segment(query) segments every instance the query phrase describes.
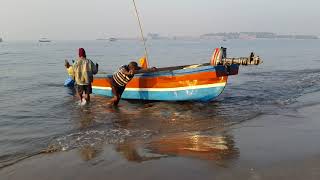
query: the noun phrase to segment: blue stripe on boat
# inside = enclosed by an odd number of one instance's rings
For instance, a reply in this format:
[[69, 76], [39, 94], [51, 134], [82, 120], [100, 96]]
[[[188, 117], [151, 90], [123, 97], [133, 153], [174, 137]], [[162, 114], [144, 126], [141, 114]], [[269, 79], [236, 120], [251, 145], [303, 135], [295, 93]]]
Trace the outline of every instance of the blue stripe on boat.
[[[201, 101], [206, 102], [214, 100], [217, 97], [222, 93], [225, 87], [226, 86], [221, 86], [217, 87], [204, 88], [188, 90], [172, 91], [125, 91], [122, 96], [122, 99], [134, 99], [145, 100], [166, 101]], [[111, 90], [97, 89], [93, 88], [93, 93], [105, 96], [112, 97], [112, 93]]]

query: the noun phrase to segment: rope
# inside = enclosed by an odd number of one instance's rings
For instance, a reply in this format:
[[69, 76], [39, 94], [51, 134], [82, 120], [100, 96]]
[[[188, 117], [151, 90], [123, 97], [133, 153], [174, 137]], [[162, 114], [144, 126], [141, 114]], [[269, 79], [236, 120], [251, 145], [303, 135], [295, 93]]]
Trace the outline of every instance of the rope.
[[144, 45], [145, 55], [147, 59], [148, 60], [149, 60], [148, 56], [147, 45], [146, 47], [146, 42], [143, 31], [142, 25], [139, 14], [137, 8], [135, 1], [136, 0], [133, 0], [133, 2], [136, 14], [140, 29], [141, 37]]

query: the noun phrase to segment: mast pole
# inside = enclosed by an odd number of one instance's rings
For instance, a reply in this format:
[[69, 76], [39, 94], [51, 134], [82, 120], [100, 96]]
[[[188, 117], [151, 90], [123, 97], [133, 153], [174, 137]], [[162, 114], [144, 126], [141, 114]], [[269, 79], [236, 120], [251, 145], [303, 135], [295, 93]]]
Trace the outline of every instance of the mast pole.
[[137, 7], [135, 1], [136, 0], [133, 0], [133, 4], [134, 4], [135, 11], [139, 25], [140, 29], [141, 37], [144, 45], [145, 55], [147, 59], [148, 60], [149, 60], [147, 48], [146, 44], [146, 40], [144, 36], [142, 25], [140, 18], [139, 13], [137, 9]]

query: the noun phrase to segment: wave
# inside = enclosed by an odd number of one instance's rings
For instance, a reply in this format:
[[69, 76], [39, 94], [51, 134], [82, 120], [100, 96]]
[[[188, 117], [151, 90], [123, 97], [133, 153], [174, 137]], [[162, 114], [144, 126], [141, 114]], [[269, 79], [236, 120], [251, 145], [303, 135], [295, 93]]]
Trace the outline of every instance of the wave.
[[127, 138], [131, 137], [138, 138], [142, 138], [144, 139], [150, 137], [152, 134], [152, 132], [145, 130], [144, 131], [138, 130], [116, 129], [109, 129], [107, 130], [88, 130], [83, 132], [79, 132], [73, 133], [57, 138], [50, 143], [48, 147], [49, 152], [50, 151], [68, 151], [77, 148], [79, 148], [87, 146], [94, 146], [98, 144], [120, 144], [124, 142]]
[[283, 105], [283, 106], [295, 103], [297, 98], [306, 94], [312, 92], [320, 91], [320, 69], [309, 69], [305, 70], [279, 71], [252, 73], [245, 73], [245, 75], [253, 78], [255, 80], [245, 82], [244, 84], [241, 84], [241, 89], [235, 89], [241, 94], [245, 93], [257, 100], [256, 103], [261, 104], [268, 104]]

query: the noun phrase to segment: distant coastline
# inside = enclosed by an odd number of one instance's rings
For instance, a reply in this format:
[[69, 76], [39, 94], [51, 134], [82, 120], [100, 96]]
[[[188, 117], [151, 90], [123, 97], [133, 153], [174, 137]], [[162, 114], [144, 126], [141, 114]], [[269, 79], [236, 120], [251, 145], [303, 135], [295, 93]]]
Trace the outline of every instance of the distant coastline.
[[199, 37], [202, 39], [222, 39], [220, 40], [227, 39], [272, 39], [288, 39], [303, 40], [314, 39], [318, 39], [320, 38], [316, 35], [294, 35], [282, 34], [278, 34], [270, 32], [231, 32], [227, 33], [225, 32], [222, 32], [218, 33], [212, 33], [204, 34]]
[[170, 40], [170, 39], [174, 40], [201, 39], [209, 39], [225, 41], [230, 40], [236, 39], [245, 40], [266, 39], [277, 39], [298, 40], [315, 40], [320, 39], [320, 37], [316, 35], [294, 34], [296, 35], [290, 34], [280, 34], [269, 32], [221, 32], [217, 33], [209, 33], [196, 36], [164, 36], [160, 34], [156, 33], [148, 33], [147, 38], [147, 39], [158, 40], [165, 39]]
[[[148, 33], [145, 39], [148, 40], [200, 40], [198, 39], [205, 40], [216, 40], [220, 41], [237, 40], [264, 40], [262, 39], [271, 40], [320, 40], [320, 35], [300, 34], [280, 34], [269, 32], [219, 32], [217, 33], [210, 33], [199, 35], [165, 35], [158, 33]], [[69, 39], [70, 40], [88, 40], [105, 41], [116, 42], [114, 41], [137, 40], [141, 40], [141, 37], [108, 37], [110, 38], [82, 39]], [[50, 42], [53, 40], [42, 38], [37, 42]], [[30, 39], [31, 40], [12, 40], [15, 41], [35, 41]], [[61, 40], [57, 40], [60, 41], [64, 41], [68, 39]], [[0, 38], [0, 42], [4, 40]], [[11, 41], [10, 40], [5, 41]]]

